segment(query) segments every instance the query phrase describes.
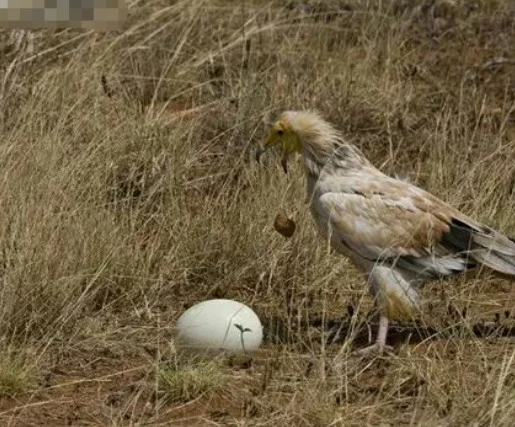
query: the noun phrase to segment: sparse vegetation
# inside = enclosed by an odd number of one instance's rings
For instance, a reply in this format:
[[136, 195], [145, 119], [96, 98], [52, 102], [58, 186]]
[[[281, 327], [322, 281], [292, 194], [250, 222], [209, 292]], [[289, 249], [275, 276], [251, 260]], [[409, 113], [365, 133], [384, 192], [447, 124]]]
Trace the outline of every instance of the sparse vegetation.
[[31, 391], [35, 384], [35, 371], [34, 367], [29, 365], [22, 357], [4, 349], [0, 356], [0, 397], [13, 397], [17, 395]]
[[[28, 50], [22, 42], [12, 45], [8, 30], [1, 31], [0, 122], [0, 337], [3, 348], [31, 349], [32, 359], [2, 369], [0, 387], [0, 420], [11, 425], [147, 424], [203, 425], [209, 422], [225, 425], [512, 425], [515, 418], [515, 293], [511, 281], [486, 274], [437, 283], [424, 290], [425, 310], [415, 324], [400, 323], [389, 333], [394, 355], [363, 362], [348, 351], [368, 338], [370, 300], [361, 277], [341, 256], [331, 253], [320, 240], [306, 208], [302, 169], [292, 161], [286, 176], [276, 157], [267, 154], [260, 165], [254, 161], [254, 150], [262, 140], [265, 120], [282, 109], [317, 108], [385, 172], [412, 180], [472, 216], [511, 236], [515, 235], [515, 23], [513, 2], [482, 0], [347, 1], [192, 0], [129, 1], [130, 16], [122, 31], [105, 33], [77, 30], [33, 31]], [[251, 306], [265, 322], [265, 344], [250, 363], [224, 366], [222, 392], [205, 393], [206, 382], [192, 395], [184, 371], [171, 369], [170, 331], [174, 321], [191, 303], [215, 297], [234, 298]], [[288, 240], [274, 231], [274, 218], [281, 209], [296, 223], [295, 234]], [[172, 379], [174, 393], [156, 393], [156, 368]], [[34, 366], [27, 378], [24, 366]], [[201, 381], [212, 378], [202, 370]]]
[[220, 360], [214, 360], [212, 361], [199, 361], [195, 363], [190, 362], [186, 364], [165, 364], [158, 367], [158, 391], [168, 400], [174, 402], [188, 402], [202, 396], [209, 396], [222, 391], [224, 386], [224, 374]]

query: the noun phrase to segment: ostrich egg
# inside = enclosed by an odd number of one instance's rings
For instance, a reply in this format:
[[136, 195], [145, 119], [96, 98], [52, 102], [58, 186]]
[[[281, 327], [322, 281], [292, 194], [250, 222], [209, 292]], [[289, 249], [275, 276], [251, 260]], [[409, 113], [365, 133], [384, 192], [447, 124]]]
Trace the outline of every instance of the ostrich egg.
[[256, 349], [260, 346], [262, 339], [262, 326], [260, 320], [253, 310], [241, 303], [233, 300], [223, 299], [214, 299], [199, 303], [191, 307], [180, 316], [174, 329], [175, 342], [178, 348], [193, 350], [224, 350], [237, 353], [245, 353]]

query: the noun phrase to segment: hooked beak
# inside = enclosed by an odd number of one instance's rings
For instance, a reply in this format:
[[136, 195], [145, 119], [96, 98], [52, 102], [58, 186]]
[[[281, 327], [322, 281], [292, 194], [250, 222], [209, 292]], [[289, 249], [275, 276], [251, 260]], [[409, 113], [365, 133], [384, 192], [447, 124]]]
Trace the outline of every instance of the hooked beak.
[[[270, 134], [265, 140], [263, 145], [259, 147], [256, 151], [255, 157], [257, 162], [260, 163], [260, 161], [264, 153], [270, 148], [276, 145], [276, 144], [271, 143], [270, 138]], [[283, 150], [281, 161], [281, 165], [285, 173], [287, 173], [287, 161], [288, 153], [283, 143], [282, 152]]]
[[[270, 146], [266, 147], [259, 147], [256, 151], [255, 158], [258, 163], [260, 163], [260, 161], [263, 155], [267, 150]], [[283, 155], [281, 159], [281, 165], [283, 169], [286, 175], [288, 171], [287, 166], [288, 154], [284, 149], [283, 154]]]
[[263, 154], [264, 154], [266, 150], [265, 148], [260, 146], [256, 151], [255, 158], [258, 163], [260, 163], [261, 158]]
[[289, 173], [288, 172], [287, 164], [288, 158], [288, 154], [285, 150], [281, 159], [281, 165], [285, 174]]
[[269, 133], [263, 142], [262, 145], [259, 146], [256, 152], [255, 157], [257, 162], [260, 163], [260, 161], [264, 153], [272, 146], [270, 143], [269, 138], [270, 140], [270, 136]]

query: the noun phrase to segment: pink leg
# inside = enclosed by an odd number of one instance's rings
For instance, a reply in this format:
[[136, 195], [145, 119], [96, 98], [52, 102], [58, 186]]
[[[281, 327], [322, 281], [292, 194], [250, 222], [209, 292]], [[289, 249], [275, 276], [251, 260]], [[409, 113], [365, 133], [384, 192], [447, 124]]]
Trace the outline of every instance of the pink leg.
[[373, 345], [361, 349], [356, 352], [359, 355], [365, 355], [369, 354], [374, 353], [382, 354], [386, 347], [386, 340], [388, 329], [388, 325], [389, 321], [387, 317], [381, 314], [380, 316], [379, 323], [378, 333], [376, 341]]
[[386, 345], [386, 339], [388, 330], [388, 326], [389, 322], [387, 317], [381, 314], [380, 316], [378, 334], [376, 342], [378, 346], [381, 353]]

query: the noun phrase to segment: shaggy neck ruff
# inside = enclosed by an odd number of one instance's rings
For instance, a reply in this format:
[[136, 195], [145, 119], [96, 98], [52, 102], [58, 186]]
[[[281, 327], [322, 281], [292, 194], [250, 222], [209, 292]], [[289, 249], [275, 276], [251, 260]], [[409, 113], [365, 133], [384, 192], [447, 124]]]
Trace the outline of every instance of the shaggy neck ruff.
[[309, 176], [316, 178], [319, 176], [322, 170], [332, 159], [337, 160], [338, 168], [343, 171], [357, 169], [362, 167], [371, 165], [357, 148], [345, 142], [340, 132], [314, 112], [285, 112], [284, 115], [298, 136], [302, 143], [302, 154], [304, 161], [306, 172]]

